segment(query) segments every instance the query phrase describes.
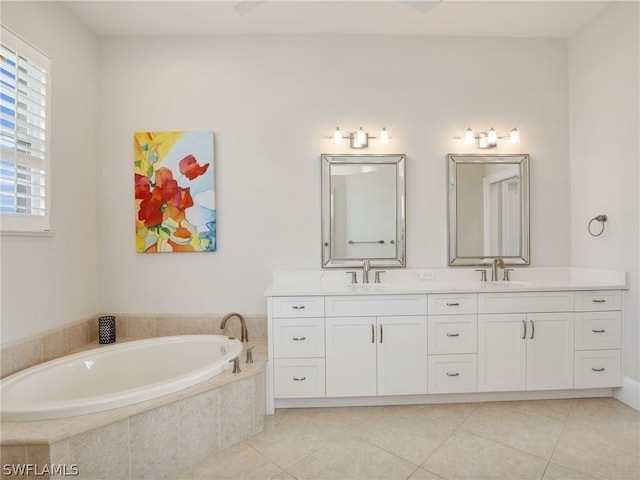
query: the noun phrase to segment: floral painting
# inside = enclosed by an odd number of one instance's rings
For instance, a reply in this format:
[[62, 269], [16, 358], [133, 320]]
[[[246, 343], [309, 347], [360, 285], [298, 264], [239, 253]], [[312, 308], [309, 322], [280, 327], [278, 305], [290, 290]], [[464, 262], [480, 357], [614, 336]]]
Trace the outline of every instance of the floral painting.
[[134, 157], [136, 240], [136, 251], [141, 252], [167, 252], [216, 251], [216, 216], [214, 188], [214, 132], [138, 132], [134, 134]]

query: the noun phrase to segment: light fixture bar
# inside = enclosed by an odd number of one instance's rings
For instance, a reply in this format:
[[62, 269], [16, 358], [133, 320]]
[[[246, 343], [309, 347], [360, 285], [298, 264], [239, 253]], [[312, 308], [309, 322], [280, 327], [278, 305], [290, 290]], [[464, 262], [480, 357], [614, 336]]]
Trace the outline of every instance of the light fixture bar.
[[344, 135], [338, 126], [334, 131], [332, 137], [335, 144], [340, 144], [345, 138], [349, 138], [349, 148], [360, 149], [368, 148], [370, 139], [378, 139], [380, 144], [388, 144], [390, 138], [389, 133], [384, 126], [376, 137], [371, 135], [361, 127], [358, 130], [350, 132]]
[[520, 142], [520, 133], [518, 129], [514, 127], [507, 136], [499, 136], [493, 127], [485, 132], [478, 132], [476, 135], [470, 127], [465, 130], [464, 136], [457, 136], [453, 139], [463, 140], [467, 144], [472, 144], [476, 139], [477, 141], [478, 148], [484, 149], [497, 147], [498, 141], [500, 139], [509, 139], [509, 143], [515, 144]]

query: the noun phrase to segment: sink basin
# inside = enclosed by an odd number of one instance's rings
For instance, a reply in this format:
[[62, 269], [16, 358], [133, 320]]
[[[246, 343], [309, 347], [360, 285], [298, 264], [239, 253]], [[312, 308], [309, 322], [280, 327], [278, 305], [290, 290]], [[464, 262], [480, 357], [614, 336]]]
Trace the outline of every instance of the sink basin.
[[511, 287], [523, 287], [530, 286], [532, 282], [520, 281], [489, 281], [485, 282], [487, 286], [508, 288]]

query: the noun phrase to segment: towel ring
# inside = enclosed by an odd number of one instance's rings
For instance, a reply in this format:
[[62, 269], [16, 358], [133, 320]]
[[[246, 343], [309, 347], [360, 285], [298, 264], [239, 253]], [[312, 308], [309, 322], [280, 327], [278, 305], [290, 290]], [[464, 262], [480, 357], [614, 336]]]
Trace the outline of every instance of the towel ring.
[[[590, 235], [594, 237], [600, 236], [604, 231], [605, 229], [605, 223], [603, 223], [607, 221], [607, 216], [605, 215], [599, 215], [591, 219], [591, 220], [588, 225], [588, 230]], [[601, 222], [601, 228], [600, 232], [596, 233], [595, 234], [592, 230], [592, 224], [594, 221]]]

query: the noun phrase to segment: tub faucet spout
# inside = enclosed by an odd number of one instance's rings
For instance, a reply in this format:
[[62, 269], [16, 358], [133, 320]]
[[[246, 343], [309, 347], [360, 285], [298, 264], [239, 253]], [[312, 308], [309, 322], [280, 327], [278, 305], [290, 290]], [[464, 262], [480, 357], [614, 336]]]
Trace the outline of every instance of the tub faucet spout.
[[240, 320], [241, 326], [241, 342], [248, 342], [249, 340], [248, 332], [245, 319], [241, 314], [233, 312], [235, 313], [230, 313], [226, 315], [222, 320], [220, 325], [220, 329], [223, 330], [226, 328], [227, 321], [232, 317], [236, 317]]

